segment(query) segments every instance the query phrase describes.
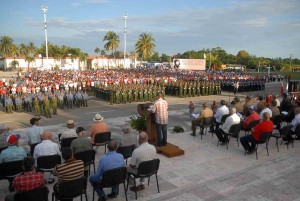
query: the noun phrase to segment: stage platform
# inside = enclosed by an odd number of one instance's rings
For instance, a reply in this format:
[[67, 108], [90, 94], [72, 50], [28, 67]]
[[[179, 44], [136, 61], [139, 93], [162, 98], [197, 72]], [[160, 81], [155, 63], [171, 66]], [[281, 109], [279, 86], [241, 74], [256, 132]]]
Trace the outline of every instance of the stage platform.
[[159, 147], [155, 146], [157, 151], [157, 153], [164, 155], [170, 158], [172, 157], [181, 156], [179, 155], [184, 155], [184, 150], [181, 149], [177, 146], [173, 144], [169, 143], [168, 142], [166, 146]]

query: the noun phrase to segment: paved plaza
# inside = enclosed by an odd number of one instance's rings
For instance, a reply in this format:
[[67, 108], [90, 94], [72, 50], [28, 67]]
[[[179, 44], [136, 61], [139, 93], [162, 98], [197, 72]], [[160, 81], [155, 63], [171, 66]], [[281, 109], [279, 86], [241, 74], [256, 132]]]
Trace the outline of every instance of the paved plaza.
[[[185, 155], [172, 158], [168, 158], [162, 155], [156, 154], [161, 161], [158, 174], [159, 178], [160, 193], [158, 195], [155, 179], [155, 177], [151, 177], [150, 184], [145, 190], [138, 192], [138, 200], [146, 200], [189, 201], [214, 200], [224, 200], [233, 201], [248, 200], [252, 201], [262, 200], [266, 201], [273, 200], [283, 201], [300, 200], [300, 153], [300, 141], [296, 141], [293, 149], [290, 145], [288, 150], [284, 144], [280, 145], [278, 153], [275, 144], [275, 139], [271, 139], [269, 145], [269, 151], [270, 155], [268, 156], [264, 145], [260, 145], [258, 149], [258, 161], [255, 157], [255, 154], [249, 155], [244, 155], [244, 151], [242, 147], [238, 145], [235, 139], [230, 140], [228, 151], [224, 146], [217, 146], [217, 138], [208, 133], [201, 140], [199, 134], [194, 137], [191, 136], [191, 125], [188, 110], [188, 104], [190, 100], [194, 101], [196, 108], [196, 112], [200, 111], [201, 105], [206, 100], [210, 105], [214, 100], [218, 102], [222, 99], [230, 102], [233, 98], [233, 94], [226, 93], [222, 93], [222, 95], [214, 96], [186, 98], [181, 99], [167, 96], [166, 99], [169, 103], [169, 115], [170, 121], [168, 127], [168, 141], [178, 146], [185, 151]], [[59, 110], [58, 115], [50, 119], [43, 118], [40, 122], [43, 127], [52, 131], [55, 136], [54, 140], [57, 140], [57, 135], [65, 126], [66, 120], [73, 119], [77, 126], [82, 126], [88, 129], [94, 116], [98, 111], [104, 117], [110, 128], [113, 135], [121, 131], [120, 126], [130, 119], [128, 118], [137, 113], [137, 103], [117, 105], [110, 105], [105, 102], [92, 98], [89, 101], [89, 107], [85, 108], [65, 110]], [[32, 114], [22, 113], [14, 113], [11, 115], [0, 112], [0, 122], [6, 122], [13, 130], [20, 132], [24, 132], [24, 128], [29, 127], [29, 119], [32, 118]], [[0, 180], [0, 201], [4, 200], [4, 196], [9, 193], [7, 180]], [[268, 90], [274, 93], [279, 93], [280, 87], [273, 83]], [[184, 128], [184, 133], [172, 133], [173, 126], [180, 126]], [[121, 185], [118, 198], [112, 200], [120, 201], [125, 199], [123, 188]], [[97, 150], [97, 164], [99, 159], [104, 153], [104, 148], [100, 146]], [[92, 200], [92, 189], [90, 184], [88, 184], [88, 200]], [[135, 200], [134, 192], [128, 191], [128, 200]], [[47, 184], [50, 190], [49, 198], [51, 201], [52, 185]], [[260, 93], [254, 92], [250, 95], [257, 95]], [[109, 194], [110, 189], [104, 189]], [[243, 96], [247, 94], [239, 94], [239, 96]], [[240, 136], [245, 134], [241, 131]], [[262, 94], [270, 92], [259, 92]], [[73, 200], [76, 201], [81, 199], [79, 198]]]

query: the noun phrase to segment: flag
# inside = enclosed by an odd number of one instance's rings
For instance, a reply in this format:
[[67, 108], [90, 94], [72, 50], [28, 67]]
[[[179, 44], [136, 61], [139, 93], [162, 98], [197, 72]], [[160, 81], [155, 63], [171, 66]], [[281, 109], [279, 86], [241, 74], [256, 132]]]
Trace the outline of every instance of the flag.
[[280, 91], [282, 95], [284, 92], [284, 88], [283, 83], [282, 81]]
[[206, 59], [206, 55], [205, 52], [203, 56], [204, 58], [205, 59]]

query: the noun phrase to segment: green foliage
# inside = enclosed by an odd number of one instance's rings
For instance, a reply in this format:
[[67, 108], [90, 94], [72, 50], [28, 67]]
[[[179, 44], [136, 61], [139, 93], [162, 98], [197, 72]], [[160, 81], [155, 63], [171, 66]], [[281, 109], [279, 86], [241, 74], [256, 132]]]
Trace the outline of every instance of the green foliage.
[[137, 43], [135, 45], [135, 49], [140, 59], [143, 60], [150, 58], [153, 55], [155, 44], [154, 45], [155, 40], [152, 36], [152, 34], [141, 33], [139, 37]]
[[178, 126], [174, 126], [173, 131], [173, 132], [177, 133], [181, 133], [185, 131], [184, 130], [182, 127]]
[[139, 131], [143, 130], [147, 130], [147, 125], [146, 118], [145, 116], [135, 115], [130, 117], [130, 122], [129, 122], [131, 127], [134, 129], [138, 130]]

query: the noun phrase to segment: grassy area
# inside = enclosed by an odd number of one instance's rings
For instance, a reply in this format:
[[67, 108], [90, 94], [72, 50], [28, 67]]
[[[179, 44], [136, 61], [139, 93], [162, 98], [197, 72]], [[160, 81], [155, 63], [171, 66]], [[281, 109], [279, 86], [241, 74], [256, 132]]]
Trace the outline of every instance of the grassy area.
[[[276, 72], [272, 71], [274, 72], [270, 72], [271, 74], [276, 73], [274, 74], [279, 74], [283, 76], [285, 79], [286, 74], [288, 77], [289, 73], [291, 75], [291, 79], [294, 80], [300, 80], [300, 72], [284, 71], [274, 71]], [[255, 72], [251, 72], [252, 75], [260, 74], [259, 75], [265, 74], [268, 72], [258, 72], [260, 73]]]

